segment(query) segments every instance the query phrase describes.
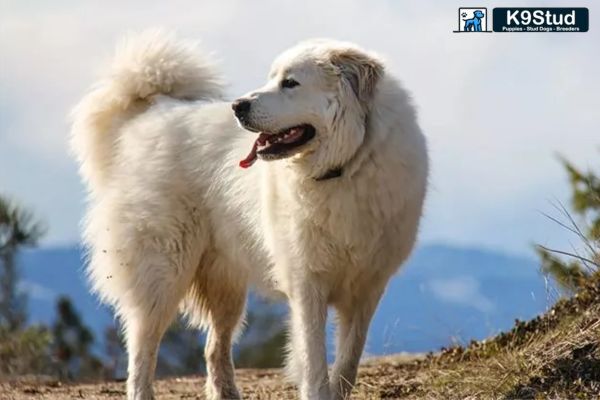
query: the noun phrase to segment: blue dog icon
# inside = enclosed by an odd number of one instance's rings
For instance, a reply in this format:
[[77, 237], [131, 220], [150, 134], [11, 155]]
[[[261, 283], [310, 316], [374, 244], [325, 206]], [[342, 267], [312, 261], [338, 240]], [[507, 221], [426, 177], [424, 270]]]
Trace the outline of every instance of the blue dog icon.
[[[468, 19], [463, 19], [465, 22], [464, 30], [467, 31], [482, 31], [481, 20], [484, 16], [484, 15], [483, 11], [479, 10], [475, 10], [473, 13], [474, 18]], [[463, 13], [462, 16], [465, 17], [467, 13]]]

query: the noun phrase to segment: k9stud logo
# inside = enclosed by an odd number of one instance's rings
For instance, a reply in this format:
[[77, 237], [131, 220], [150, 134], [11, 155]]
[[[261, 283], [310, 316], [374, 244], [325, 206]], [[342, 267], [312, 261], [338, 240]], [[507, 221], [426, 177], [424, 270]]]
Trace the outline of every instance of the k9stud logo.
[[538, 8], [508, 7], [494, 8], [490, 16], [486, 7], [462, 7], [458, 9], [457, 27], [454, 32], [458, 33], [467, 32], [471, 33], [492, 32], [488, 27], [493, 26], [493, 32], [509, 33], [514, 32], [587, 32], [589, 28], [589, 12], [587, 8], [580, 7], [570, 8]]

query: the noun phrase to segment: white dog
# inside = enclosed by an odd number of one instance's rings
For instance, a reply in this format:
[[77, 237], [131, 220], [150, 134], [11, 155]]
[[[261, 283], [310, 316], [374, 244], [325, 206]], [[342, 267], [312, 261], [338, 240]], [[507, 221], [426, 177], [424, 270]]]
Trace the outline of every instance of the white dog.
[[[350, 44], [326, 40], [306, 41], [280, 55], [274, 63], [266, 85], [233, 103], [223, 102], [221, 81], [209, 61], [193, 46], [158, 31], [130, 37], [119, 47], [111, 73], [84, 98], [74, 112], [72, 144], [81, 165], [81, 173], [89, 187], [89, 208], [85, 224], [85, 240], [89, 249], [89, 278], [102, 300], [114, 306], [125, 328], [129, 358], [127, 390], [129, 399], [151, 399], [157, 351], [161, 337], [179, 310], [185, 312], [192, 324], [209, 330], [205, 353], [207, 369], [206, 394], [211, 399], [238, 398], [230, 347], [243, 318], [247, 289], [251, 284], [285, 296], [291, 309], [288, 369], [303, 399], [345, 398], [351, 391], [372, 316], [387, 283], [413, 248], [424, 201], [428, 171], [426, 144], [409, 97], [378, 58]], [[334, 306], [337, 318], [337, 357], [329, 375], [326, 358], [325, 329], [328, 306]]]

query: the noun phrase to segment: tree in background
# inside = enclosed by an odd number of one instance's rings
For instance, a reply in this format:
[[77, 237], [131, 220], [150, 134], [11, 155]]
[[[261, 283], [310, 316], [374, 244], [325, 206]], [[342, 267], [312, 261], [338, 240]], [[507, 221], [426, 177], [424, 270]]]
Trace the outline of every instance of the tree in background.
[[19, 250], [24, 247], [35, 246], [44, 232], [42, 226], [34, 217], [32, 213], [19, 206], [5, 197], [0, 196], [0, 376], [30, 373], [47, 373], [50, 365], [50, 358], [48, 350], [50, 335], [46, 328], [40, 326], [24, 327], [26, 320], [26, 299], [25, 294], [19, 292], [19, 276], [16, 259]]
[[269, 306], [265, 301], [259, 302], [260, 307], [260, 312], [249, 310], [246, 319], [246, 332], [247, 342], [240, 346], [236, 355], [236, 367], [245, 368], [279, 368], [283, 366], [284, 362], [285, 347], [287, 340], [287, 334], [283, 322], [285, 318], [281, 313]]
[[35, 246], [44, 232], [42, 225], [36, 220], [31, 212], [19, 206], [5, 197], [0, 196], [0, 326], [9, 331], [15, 332], [22, 328], [26, 320], [26, 300], [24, 294], [19, 293], [18, 286], [19, 276], [16, 263], [16, 255], [21, 248], [29, 246]]
[[52, 330], [52, 353], [59, 366], [61, 378], [76, 379], [100, 378], [105, 376], [102, 362], [95, 356], [91, 353], [91, 347], [94, 341], [93, 335], [90, 329], [83, 324], [80, 317], [68, 297], [62, 296], [57, 300], [57, 319], [53, 325]]
[[203, 347], [204, 341], [201, 332], [195, 328], [189, 328], [183, 317], [177, 317], [166, 332], [162, 340], [158, 356], [156, 372], [158, 376], [181, 375], [197, 374], [203, 370], [205, 365]]
[[123, 335], [121, 329], [114, 325], [106, 326], [104, 333], [104, 350], [106, 358], [107, 359], [104, 365], [107, 379], [117, 380], [126, 378], [127, 359]]
[[11, 376], [27, 374], [52, 374], [52, 360], [48, 349], [51, 338], [51, 334], [45, 326], [31, 326], [18, 331], [9, 331], [7, 327], [0, 326], [0, 378], [4, 376]]
[[[542, 262], [542, 268], [552, 276], [563, 288], [572, 293], [578, 290], [585, 281], [594, 273], [600, 270], [600, 178], [592, 171], [583, 172], [568, 161], [563, 159], [562, 162], [568, 174], [572, 192], [571, 204], [573, 212], [582, 220], [581, 224], [576, 222], [569, 211], [561, 206], [560, 211], [568, 221], [563, 222], [551, 217], [550, 218], [579, 237], [585, 248], [583, 255], [576, 252], [568, 252], [551, 249], [543, 246], [538, 246], [537, 250]], [[582, 223], [583, 228], [579, 228]]]

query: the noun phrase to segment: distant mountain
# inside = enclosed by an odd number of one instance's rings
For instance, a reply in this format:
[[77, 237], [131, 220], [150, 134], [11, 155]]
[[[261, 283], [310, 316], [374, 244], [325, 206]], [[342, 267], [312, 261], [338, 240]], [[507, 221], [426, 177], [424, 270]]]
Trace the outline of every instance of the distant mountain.
[[[467, 342], [472, 339], [480, 339], [509, 328], [516, 318], [528, 319], [546, 310], [556, 299], [556, 291], [547, 285], [535, 260], [487, 250], [439, 245], [425, 245], [417, 250], [402, 270], [390, 283], [371, 325], [366, 351], [370, 354], [385, 354], [403, 351], [418, 352], [435, 350], [455, 342]], [[101, 341], [106, 326], [114, 323], [111, 312], [100, 304], [89, 294], [82, 269], [81, 252], [77, 247], [39, 249], [25, 252], [20, 255], [23, 282], [22, 287], [29, 295], [29, 323], [51, 323], [55, 316], [55, 298], [62, 294], [69, 296], [87, 324]], [[267, 308], [269, 312], [284, 313], [285, 306], [274, 306], [253, 296], [249, 302], [249, 310], [256, 314]], [[257, 334], [250, 332], [247, 341]]]
[[436, 245], [429, 245], [418, 249], [398, 275], [391, 281], [372, 323], [366, 351], [375, 354], [385, 354], [403, 351], [414, 352], [430, 351], [456, 342], [465, 344], [472, 339], [481, 339], [508, 329], [514, 324], [515, 319], [529, 319], [543, 312], [558, 299], [557, 289], [540, 273], [538, 261], [487, 250]]

